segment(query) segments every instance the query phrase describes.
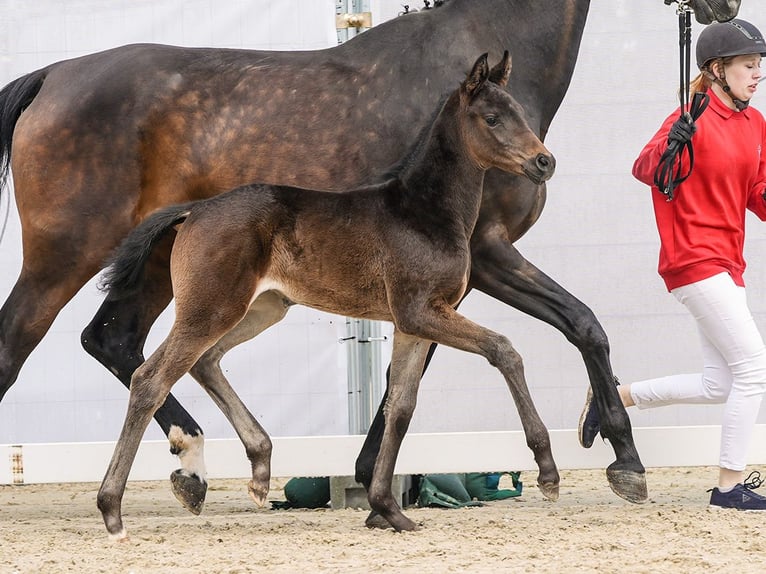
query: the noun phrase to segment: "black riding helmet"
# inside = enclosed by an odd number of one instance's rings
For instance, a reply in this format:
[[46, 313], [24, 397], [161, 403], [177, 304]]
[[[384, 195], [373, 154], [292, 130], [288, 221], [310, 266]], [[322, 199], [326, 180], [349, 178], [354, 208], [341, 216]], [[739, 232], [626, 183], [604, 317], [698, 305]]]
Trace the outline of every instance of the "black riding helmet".
[[759, 54], [766, 57], [766, 42], [760, 31], [752, 24], [740, 19], [734, 19], [726, 22], [714, 23], [707, 26], [701, 33], [698, 39], [696, 49], [696, 58], [699, 69], [713, 81], [719, 84], [731, 99], [737, 109], [741, 111], [748, 107], [749, 101], [740, 100], [732, 96], [724, 74], [719, 78], [715, 78], [709, 68], [711, 61], [721, 58], [753, 54]]
[[709, 25], [701, 32], [696, 45], [696, 57], [698, 68], [702, 70], [709, 61], [718, 58], [759, 53], [766, 57], [766, 42], [760, 31], [752, 24], [740, 19], [734, 19], [726, 22], [716, 22]]

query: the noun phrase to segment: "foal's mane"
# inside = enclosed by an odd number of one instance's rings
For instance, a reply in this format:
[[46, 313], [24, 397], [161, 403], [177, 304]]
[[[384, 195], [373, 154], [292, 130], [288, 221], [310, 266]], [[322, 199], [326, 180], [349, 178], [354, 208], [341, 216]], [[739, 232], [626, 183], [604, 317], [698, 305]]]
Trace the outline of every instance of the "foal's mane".
[[377, 179], [384, 181], [391, 179], [398, 179], [411, 166], [416, 163], [421, 152], [429, 140], [431, 130], [436, 119], [439, 115], [446, 102], [452, 94], [452, 92], [442, 95], [427, 120], [423, 125], [414, 141], [403, 156], [398, 161], [387, 168]]

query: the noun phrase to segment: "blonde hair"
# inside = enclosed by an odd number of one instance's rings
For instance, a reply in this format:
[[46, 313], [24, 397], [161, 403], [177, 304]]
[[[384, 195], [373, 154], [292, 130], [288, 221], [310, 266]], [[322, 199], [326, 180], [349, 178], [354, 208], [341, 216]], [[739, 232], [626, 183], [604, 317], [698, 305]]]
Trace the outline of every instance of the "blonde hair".
[[708, 75], [704, 72], [700, 72], [689, 84], [689, 93], [691, 98], [696, 93], [701, 92], [703, 93], [708, 91], [712, 85], [712, 81]]

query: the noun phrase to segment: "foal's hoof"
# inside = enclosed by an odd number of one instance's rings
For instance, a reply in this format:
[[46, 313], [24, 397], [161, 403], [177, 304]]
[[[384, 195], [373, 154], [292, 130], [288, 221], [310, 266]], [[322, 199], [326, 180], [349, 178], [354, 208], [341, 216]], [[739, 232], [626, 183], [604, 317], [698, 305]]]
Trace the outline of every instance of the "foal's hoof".
[[402, 513], [398, 513], [398, 515], [393, 517], [391, 521], [386, 520], [382, 515], [375, 511], [371, 511], [366, 520], [365, 524], [368, 528], [385, 529], [393, 528], [396, 532], [409, 531], [414, 531], [419, 530], [419, 526], [413, 521], [408, 518]]
[[364, 525], [371, 529], [387, 529], [391, 528], [391, 524], [383, 518], [380, 514], [375, 511], [371, 511], [366, 520]]
[[261, 486], [257, 486], [252, 479], [248, 484], [248, 491], [249, 495], [256, 505], [260, 508], [264, 506], [266, 502], [269, 489], [268, 483], [265, 488]]
[[118, 543], [126, 543], [130, 542], [127, 532], [123, 527], [119, 532], [115, 533], [109, 533], [109, 537], [110, 541]]
[[203, 481], [196, 475], [185, 475], [181, 469], [176, 469], [170, 476], [172, 491], [183, 507], [195, 515], [199, 515], [202, 511], [204, 504], [207, 488], [207, 483]]
[[638, 472], [630, 470], [616, 469], [607, 468], [606, 473], [609, 484], [614, 493], [626, 500], [633, 503], [644, 503], [648, 498], [648, 492], [645, 472]]
[[559, 499], [559, 483], [547, 482], [538, 482], [538, 487], [542, 493], [545, 498], [554, 502]]

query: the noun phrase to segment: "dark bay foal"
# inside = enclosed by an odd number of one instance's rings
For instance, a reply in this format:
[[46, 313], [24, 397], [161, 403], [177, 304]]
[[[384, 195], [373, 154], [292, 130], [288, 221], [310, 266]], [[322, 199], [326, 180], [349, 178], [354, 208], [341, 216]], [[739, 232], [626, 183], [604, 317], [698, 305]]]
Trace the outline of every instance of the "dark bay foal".
[[[454, 308], [466, 291], [470, 269], [469, 241], [479, 213], [484, 172], [493, 167], [541, 183], [553, 175], [555, 160], [527, 124], [522, 107], [504, 90], [512, 65], [507, 51], [499, 64], [490, 71], [486, 55], [479, 58], [462, 84], [446, 100], [428, 131], [396, 176], [385, 183], [342, 194], [251, 184], [208, 200], [163, 209], [142, 222], [119, 248], [103, 282], [113, 296], [127, 295], [141, 286], [144, 267], [155, 245], [176, 228], [170, 263], [177, 316], [168, 337], [133, 375], [126, 421], [98, 495], [98, 505], [110, 536], [123, 540], [127, 535], [121, 518], [121, 502], [128, 475], [144, 431], [176, 381], [193, 366], [199, 357], [242, 320], [248, 312], [265, 313], [274, 324], [292, 303], [348, 316], [392, 321], [395, 327], [385, 431], [367, 495], [372, 509], [398, 531], [415, 529], [417, 525], [404, 515], [390, 492], [397, 454], [414, 410], [419, 383], [429, 345], [434, 342], [482, 355], [503, 373], [517, 407], [527, 440], [539, 467], [538, 483], [545, 497], [557, 499], [559, 476], [550, 448], [549, 435], [534, 406], [523, 375], [522, 361], [507, 338], [466, 320]], [[225, 380], [213, 377], [205, 388], [238, 432], [252, 466], [251, 497], [262, 506], [269, 488], [271, 444], [268, 436]]]

